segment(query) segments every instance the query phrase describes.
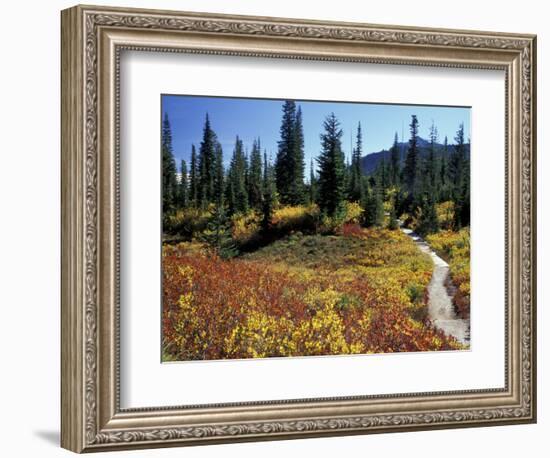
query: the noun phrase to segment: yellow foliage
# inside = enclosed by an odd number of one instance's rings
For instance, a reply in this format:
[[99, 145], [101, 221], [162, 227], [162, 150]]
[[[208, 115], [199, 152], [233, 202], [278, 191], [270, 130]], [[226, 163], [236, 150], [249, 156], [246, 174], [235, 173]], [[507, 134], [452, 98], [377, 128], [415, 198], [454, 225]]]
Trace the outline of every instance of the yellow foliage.
[[249, 241], [254, 237], [257, 236], [260, 229], [261, 215], [254, 211], [251, 211], [245, 214], [236, 214], [232, 216], [232, 235], [234, 240], [241, 244], [243, 244]]
[[363, 211], [363, 209], [359, 203], [346, 201], [346, 215], [343, 223], [350, 223], [357, 224], [360, 222]]
[[[226, 261], [202, 253], [194, 244], [186, 243], [163, 248], [164, 287], [163, 322], [164, 353], [173, 359], [259, 358], [285, 356], [328, 355], [450, 349], [462, 348], [458, 342], [440, 333], [423, 320], [420, 312], [426, 305], [425, 289], [430, 280], [433, 267], [430, 257], [420, 252], [411, 239], [401, 232], [379, 228], [363, 229], [358, 226], [340, 236], [291, 236], [242, 257]], [[285, 207], [279, 209], [274, 217], [277, 224], [285, 224], [310, 216], [317, 211], [316, 207]], [[252, 215], [233, 218], [234, 231], [246, 237], [248, 228], [256, 223]], [[466, 254], [469, 244], [450, 243], [449, 248], [458, 260]], [[455, 275], [466, 275], [466, 265], [457, 270]], [[448, 235], [437, 242], [446, 247]], [[459, 288], [467, 288], [465, 280]]]
[[452, 201], [447, 201], [436, 204], [436, 212], [438, 221], [441, 228], [447, 230], [452, 230], [454, 226], [455, 208], [455, 203]]
[[458, 288], [460, 293], [459, 297], [455, 296], [455, 304], [462, 310], [469, 308], [470, 292], [470, 232], [469, 228], [464, 228], [457, 232], [448, 230], [440, 232], [436, 234], [429, 235], [426, 240], [435, 251], [449, 263], [451, 277], [454, 283]]

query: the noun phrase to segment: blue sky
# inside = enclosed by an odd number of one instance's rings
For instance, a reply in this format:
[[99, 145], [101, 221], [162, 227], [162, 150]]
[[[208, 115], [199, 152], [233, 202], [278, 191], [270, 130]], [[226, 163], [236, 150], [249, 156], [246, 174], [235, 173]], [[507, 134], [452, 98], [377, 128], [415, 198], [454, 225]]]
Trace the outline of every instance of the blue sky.
[[[363, 148], [364, 154], [389, 148], [392, 143], [396, 131], [400, 140], [403, 130], [405, 141], [408, 141], [411, 115], [417, 115], [419, 122], [419, 135], [426, 139], [433, 120], [438, 129], [440, 142], [447, 136], [450, 144], [454, 143], [454, 137], [460, 122], [464, 123], [466, 140], [470, 138], [470, 108], [433, 106], [377, 104], [339, 102], [295, 101], [302, 109], [304, 130], [305, 160], [308, 171], [311, 158], [318, 157], [320, 150], [320, 135], [325, 117], [333, 111], [340, 122], [343, 133], [342, 141], [345, 154], [349, 158], [351, 154], [351, 141], [355, 142], [355, 136], [358, 122], [361, 122], [363, 134]], [[162, 114], [167, 113], [171, 123], [174, 155], [179, 165], [182, 158], [189, 162], [192, 143], [199, 149], [206, 112], [209, 114], [212, 126], [223, 148], [224, 162], [228, 165], [233, 149], [236, 135], [239, 135], [249, 152], [254, 138], [260, 137], [262, 148], [274, 159], [277, 152], [283, 100], [257, 99], [172, 95], [162, 95]]]

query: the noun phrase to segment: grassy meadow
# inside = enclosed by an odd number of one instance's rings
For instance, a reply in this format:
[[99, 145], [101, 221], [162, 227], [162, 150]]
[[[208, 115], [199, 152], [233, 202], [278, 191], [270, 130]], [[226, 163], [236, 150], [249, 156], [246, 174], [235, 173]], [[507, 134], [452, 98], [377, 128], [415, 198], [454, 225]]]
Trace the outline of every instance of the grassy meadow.
[[[344, 223], [337, 229], [323, 227], [316, 206], [282, 207], [274, 212], [272, 225], [278, 238], [265, 245], [261, 242], [259, 215], [252, 213], [232, 219], [231, 226], [233, 240], [250, 250], [225, 260], [201, 240], [200, 232], [205, 225], [195, 218], [197, 229], [186, 241], [173, 241], [163, 245], [163, 360], [201, 360], [316, 355], [329, 355], [448, 350], [463, 348], [457, 341], [434, 328], [427, 317], [427, 288], [433, 269], [431, 257], [419, 251], [412, 240], [398, 229], [360, 227], [357, 221], [357, 209], [350, 205]], [[446, 231], [427, 238], [433, 247], [450, 261], [453, 281], [457, 284], [456, 301], [462, 308], [469, 297], [469, 276], [465, 271], [469, 255], [466, 250], [468, 231]], [[250, 248], [254, 239], [256, 248]]]

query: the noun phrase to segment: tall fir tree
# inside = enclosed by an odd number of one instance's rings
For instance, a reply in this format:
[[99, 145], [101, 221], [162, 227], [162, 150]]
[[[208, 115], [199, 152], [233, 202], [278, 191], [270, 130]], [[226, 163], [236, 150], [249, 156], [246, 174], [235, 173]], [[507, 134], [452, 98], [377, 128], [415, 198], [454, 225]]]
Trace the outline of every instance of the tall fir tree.
[[250, 161], [248, 181], [248, 194], [250, 207], [260, 211], [262, 207], [262, 160], [260, 140], [259, 138], [254, 140], [250, 157]]
[[422, 197], [421, 209], [420, 216], [416, 230], [420, 235], [424, 236], [433, 233], [437, 232], [439, 229], [439, 223], [436, 210], [435, 203], [434, 195], [428, 193], [428, 194]]
[[379, 184], [376, 179], [372, 186], [368, 186], [362, 205], [363, 209], [363, 214], [362, 223], [365, 227], [382, 226], [384, 214], [383, 211], [383, 205], [382, 192]]
[[396, 186], [399, 184], [400, 170], [400, 164], [401, 160], [400, 155], [400, 149], [398, 139], [398, 135], [396, 131], [394, 138], [394, 142], [390, 150], [390, 181], [392, 186]]
[[178, 194], [179, 198], [178, 206], [181, 208], [187, 208], [189, 203], [189, 197], [188, 176], [188, 172], [186, 163], [185, 159], [181, 161], [180, 173], [179, 190]]
[[161, 148], [162, 158], [162, 200], [163, 214], [166, 215], [175, 209], [177, 193], [176, 163], [173, 155], [172, 142], [172, 133], [169, 119], [167, 113], [165, 113], [162, 128]]
[[295, 143], [296, 137], [295, 133], [296, 115], [296, 106], [294, 101], [285, 101], [282, 108], [283, 112], [280, 130], [280, 139], [278, 142], [278, 149], [275, 166], [276, 184], [281, 202], [286, 204], [291, 203], [291, 191], [294, 169], [295, 168], [294, 161]]
[[438, 137], [438, 133], [437, 128], [433, 122], [431, 124], [429, 134], [429, 147], [428, 154], [425, 158], [422, 176], [423, 182], [423, 191], [433, 197], [437, 201], [439, 189], [439, 176], [437, 172], [436, 155], [436, 148]]
[[464, 174], [465, 149], [464, 138], [464, 128], [462, 123], [458, 128], [455, 138], [454, 150], [450, 156], [449, 165], [449, 171], [448, 169], [450, 183], [453, 189], [453, 197], [458, 198], [462, 189], [462, 182]]
[[464, 126], [461, 122], [457, 131], [455, 138], [454, 152], [451, 156], [449, 166], [449, 172], [452, 189], [452, 195], [455, 202], [455, 227], [459, 228], [470, 224], [470, 171], [469, 162], [466, 153], [466, 147], [464, 133]]
[[410, 129], [410, 135], [409, 144], [403, 171], [403, 180], [410, 197], [409, 197], [413, 202], [417, 198], [419, 185], [419, 162], [420, 157], [418, 145], [418, 120], [416, 115], [412, 115], [411, 124], [409, 125]]
[[221, 259], [229, 259], [238, 255], [239, 251], [232, 237], [232, 233], [231, 222], [228, 216], [224, 205], [217, 205], [211, 210], [211, 214], [207, 224], [207, 230], [202, 232], [200, 237]]
[[321, 211], [333, 216], [341, 210], [345, 195], [345, 160], [343, 150], [342, 152], [341, 138], [343, 134], [340, 124], [335, 115], [332, 112], [325, 120], [323, 126], [325, 131], [320, 135], [321, 139], [322, 151], [317, 159], [318, 167], [318, 188], [319, 196], [318, 200]]
[[297, 205], [303, 203], [305, 199], [304, 192], [304, 142], [302, 113], [300, 108], [297, 109], [294, 101], [285, 101], [283, 105], [283, 112], [280, 130], [280, 139], [278, 143], [278, 151], [276, 159], [275, 170], [277, 190], [281, 200], [284, 204]]
[[228, 173], [226, 191], [227, 189], [227, 200], [230, 214], [241, 213], [247, 212], [248, 208], [248, 195], [246, 183], [247, 167], [247, 162], [242, 141], [237, 135], [233, 154]]
[[449, 184], [448, 169], [449, 171], [449, 154], [448, 139], [446, 135], [443, 144], [443, 148], [439, 163], [439, 170], [438, 174], [439, 176], [438, 180], [439, 184], [439, 201], [445, 201], [451, 199], [451, 190]]
[[356, 143], [352, 153], [352, 159], [350, 168], [348, 198], [352, 201], [361, 202], [363, 195], [363, 184], [361, 166], [361, 160], [363, 153], [363, 144], [361, 124], [360, 122], [358, 125], [356, 137]]
[[224, 175], [223, 154], [222, 145], [217, 141], [215, 146], [214, 169], [214, 194], [213, 199], [217, 206], [224, 206], [224, 198], [225, 184]]
[[445, 136], [443, 146], [443, 150], [442, 159], [440, 163], [440, 182], [443, 186], [447, 184], [448, 176], [448, 140], [447, 136]]
[[303, 204], [305, 201], [304, 178], [305, 165], [304, 158], [304, 139], [303, 126], [302, 111], [299, 105], [296, 112], [296, 117], [294, 129], [294, 134], [295, 138], [294, 145], [294, 170], [292, 176], [290, 195], [290, 202], [295, 205]]
[[208, 113], [207, 112], [203, 132], [203, 136], [199, 150], [199, 174], [198, 199], [202, 208], [204, 208], [210, 203], [214, 201], [214, 175], [215, 151], [217, 140], [215, 132], [212, 129]]
[[199, 176], [197, 158], [195, 145], [193, 143], [191, 150], [190, 168], [189, 175], [189, 199], [192, 205], [197, 206], [198, 194]]

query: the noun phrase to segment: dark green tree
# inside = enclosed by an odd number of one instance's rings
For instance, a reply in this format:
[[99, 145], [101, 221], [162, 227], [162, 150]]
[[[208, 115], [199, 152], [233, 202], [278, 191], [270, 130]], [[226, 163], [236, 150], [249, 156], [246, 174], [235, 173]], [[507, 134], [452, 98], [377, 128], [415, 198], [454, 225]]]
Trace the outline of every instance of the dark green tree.
[[387, 164], [383, 157], [378, 166], [375, 175], [383, 197], [385, 192], [391, 183], [390, 180], [390, 168], [389, 164]]
[[285, 204], [296, 205], [303, 203], [305, 199], [304, 186], [304, 140], [301, 108], [296, 109], [296, 105], [294, 101], [285, 101], [283, 105], [283, 113], [280, 130], [280, 139], [278, 143], [278, 151], [275, 166], [275, 173], [277, 190], [279, 194], [281, 202]]
[[470, 224], [470, 170], [469, 161], [466, 155], [466, 148], [464, 136], [464, 125], [460, 124], [459, 128], [455, 137], [454, 151], [451, 157], [449, 168], [449, 172], [451, 179], [452, 193], [455, 203], [455, 227], [460, 228]]
[[449, 167], [448, 171], [450, 184], [452, 188], [452, 194], [454, 200], [459, 200], [463, 190], [464, 183], [463, 183], [466, 172], [467, 161], [466, 154], [464, 136], [464, 125], [460, 124], [455, 137], [455, 141], [454, 150], [449, 159]]
[[383, 202], [381, 189], [379, 184], [375, 182], [374, 186], [368, 186], [362, 205], [363, 209], [363, 214], [362, 223], [365, 227], [382, 226], [384, 214], [383, 211]]
[[213, 198], [217, 206], [222, 206], [224, 203], [224, 194], [225, 184], [224, 175], [223, 154], [222, 145], [217, 141], [215, 147], [214, 170], [214, 194]]
[[413, 204], [417, 201], [419, 193], [419, 175], [420, 155], [418, 145], [418, 121], [416, 115], [412, 115], [410, 127], [410, 136], [408, 149], [403, 170], [403, 179], [406, 189], [409, 194], [409, 199], [410, 204]]
[[449, 154], [448, 139], [446, 135], [443, 144], [443, 149], [442, 153], [440, 157], [439, 166], [439, 201], [443, 202], [451, 199], [451, 195], [452, 191], [449, 181]]
[[419, 155], [418, 146], [418, 121], [416, 115], [412, 115], [412, 118], [410, 126], [410, 134], [409, 145], [404, 165], [403, 176], [405, 184], [409, 192], [411, 193], [415, 192], [417, 184]]
[[165, 112], [162, 128], [161, 150], [162, 156], [162, 203], [163, 215], [166, 215], [174, 210], [176, 204], [177, 192], [177, 186], [176, 163], [173, 155], [172, 144], [172, 134], [168, 114]]
[[233, 154], [228, 172], [227, 183], [227, 200], [230, 214], [239, 213], [246, 213], [248, 210], [248, 196], [246, 183], [247, 167], [246, 157], [244, 151], [242, 140], [237, 135]]
[[254, 140], [250, 157], [250, 164], [248, 178], [248, 194], [250, 207], [261, 211], [262, 205], [262, 159], [260, 143], [260, 138]]
[[195, 146], [193, 143], [191, 151], [190, 167], [189, 176], [189, 198], [193, 206], [196, 206], [198, 201], [198, 192], [199, 178], [197, 158]]
[[201, 235], [201, 239], [214, 250], [219, 257], [223, 259], [228, 259], [236, 256], [239, 252], [237, 247], [232, 237], [231, 222], [227, 215], [224, 205], [216, 205], [213, 210], [207, 224], [207, 229]]
[[313, 160], [312, 158], [310, 165], [310, 173], [309, 194], [309, 201], [312, 205], [313, 204], [317, 202], [317, 179], [315, 174], [314, 163], [313, 165]]
[[361, 202], [363, 195], [363, 184], [361, 166], [361, 160], [363, 152], [362, 139], [362, 132], [361, 125], [359, 122], [356, 137], [356, 144], [353, 150], [349, 176], [348, 191], [348, 196], [351, 201]]
[[215, 158], [215, 150], [217, 142], [216, 134], [212, 129], [208, 114], [207, 112], [203, 132], [203, 138], [199, 150], [199, 174], [198, 199], [202, 208], [206, 208], [207, 204], [214, 201], [214, 178], [215, 172], [214, 168]]
[[294, 160], [295, 145], [296, 137], [295, 133], [296, 117], [296, 106], [294, 101], [285, 101], [282, 108], [283, 112], [280, 130], [280, 139], [278, 142], [278, 150], [276, 158], [275, 166], [276, 186], [282, 203], [290, 203], [291, 197], [291, 191], [294, 169], [295, 169]]
[[435, 205], [435, 201], [433, 196], [429, 194], [423, 197], [421, 207], [421, 212], [418, 224], [416, 230], [420, 235], [424, 236], [433, 233], [437, 232], [439, 229], [439, 224], [436, 210]]
[[393, 144], [390, 150], [390, 164], [389, 168], [390, 168], [389, 172], [391, 185], [395, 186], [399, 184], [400, 170], [400, 149], [398, 141], [398, 136], [396, 131]]
[[303, 126], [302, 111], [300, 106], [297, 107], [296, 117], [294, 131], [295, 138], [294, 145], [294, 170], [292, 176], [290, 194], [290, 203], [297, 205], [305, 203], [304, 175], [305, 168], [304, 155], [304, 139]]
[[343, 133], [339, 122], [333, 112], [325, 120], [323, 126], [325, 131], [320, 135], [322, 148], [320, 155], [317, 159], [318, 167], [318, 188], [319, 196], [318, 201], [321, 211], [332, 217], [341, 210], [344, 199], [345, 189], [345, 161], [341, 143], [341, 138]]
[[423, 187], [423, 191], [433, 197], [437, 201], [439, 189], [440, 189], [439, 182], [439, 174], [437, 173], [436, 154], [436, 148], [438, 137], [438, 131], [433, 121], [429, 133], [429, 139], [430, 143], [428, 153], [424, 161], [423, 174], [422, 172]]

